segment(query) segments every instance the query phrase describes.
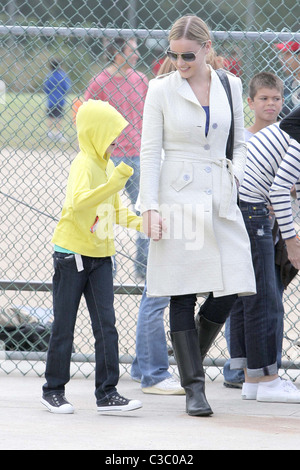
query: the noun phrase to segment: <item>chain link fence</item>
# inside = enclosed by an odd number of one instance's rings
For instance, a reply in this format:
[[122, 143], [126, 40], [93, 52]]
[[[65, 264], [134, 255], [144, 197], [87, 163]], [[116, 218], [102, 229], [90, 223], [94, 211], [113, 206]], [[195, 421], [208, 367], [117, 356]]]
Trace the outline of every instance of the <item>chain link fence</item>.
[[[52, 319], [52, 234], [61, 213], [69, 167], [78, 150], [74, 117], [91, 79], [107, 66], [106, 48], [116, 37], [135, 38], [138, 44], [139, 60], [136, 67], [149, 80], [154, 77], [167, 45], [167, 31], [177, 18], [185, 14], [196, 14], [205, 20], [211, 28], [215, 49], [224, 59], [225, 66], [241, 77], [244, 88], [246, 126], [251, 124], [253, 116], [247, 105], [247, 89], [250, 78], [259, 71], [266, 70], [274, 72], [284, 80], [290, 77], [292, 72], [280, 59], [275, 43], [290, 41], [300, 42], [299, 25], [299, 3], [292, 0], [268, 0], [217, 1], [212, 2], [182, 1], [136, 0], [126, 1], [58, 0], [51, 2], [44, 0], [3, 0], [0, 6], [0, 110], [1, 132], [1, 258], [0, 349], [0, 369], [7, 373], [17, 370], [24, 374], [33, 371], [38, 375], [43, 374]], [[116, 238], [115, 304], [122, 371], [128, 370], [135, 353], [135, 333], [143, 280], [137, 276], [136, 267], [137, 236], [135, 232], [117, 229]], [[299, 368], [299, 336], [300, 330], [299, 309], [299, 277], [296, 277], [284, 294], [285, 316], [283, 364], [287, 376]], [[62, 118], [54, 123], [58, 127], [49, 130], [44, 84], [49, 71], [49, 63], [55, 59], [60, 61], [71, 82]], [[72, 370], [88, 376], [93, 373], [94, 365], [93, 339], [86, 304], [82, 301], [76, 325]], [[223, 332], [218, 338], [205, 363], [211, 379], [222, 372], [222, 367], [228, 355]], [[122, 196], [124, 204], [132, 206], [132, 198], [125, 190]], [[165, 327], [168, 331], [168, 309], [165, 310]], [[298, 98], [299, 87], [292, 97], [294, 105]], [[175, 360], [170, 354], [170, 365], [175, 367]], [[295, 218], [299, 224], [299, 217], [295, 206]]]

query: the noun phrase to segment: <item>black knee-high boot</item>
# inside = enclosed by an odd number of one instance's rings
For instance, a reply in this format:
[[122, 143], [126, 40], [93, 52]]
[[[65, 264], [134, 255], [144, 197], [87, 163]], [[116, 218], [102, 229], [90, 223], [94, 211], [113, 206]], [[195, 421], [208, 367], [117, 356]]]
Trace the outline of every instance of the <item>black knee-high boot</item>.
[[205, 378], [199, 346], [197, 332], [194, 328], [193, 330], [181, 331], [171, 333], [171, 338], [175, 356], [180, 376], [182, 386], [185, 390], [186, 394], [186, 411], [189, 415], [196, 416], [208, 416], [214, 414], [207, 401], [205, 394]]
[[223, 324], [216, 323], [208, 320], [202, 315], [198, 313], [195, 319], [196, 330], [197, 330], [200, 349], [202, 359], [203, 361], [213, 343], [221, 330], [223, 326]]
[[[199, 343], [202, 360], [204, 359], [209, 350], [222, 328], [237, 298], [237, 294], [233, 294], [215, 298], [211, 292], [203, 305], [201, 305], [199, 312], [196, 316], [195, 321], [195, 325], [198, 333]], [[211, 318], [217, 319], [217, 322], [206, 319]]]

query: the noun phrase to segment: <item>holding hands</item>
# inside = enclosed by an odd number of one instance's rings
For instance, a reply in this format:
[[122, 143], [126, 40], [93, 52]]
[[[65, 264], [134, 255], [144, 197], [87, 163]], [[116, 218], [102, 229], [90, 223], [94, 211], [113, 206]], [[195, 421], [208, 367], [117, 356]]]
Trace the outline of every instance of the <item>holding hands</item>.
[[162, 237], [162, 232], [167, 230], [165, 226], [162, 218], [158, 212], [154, 210], [149, 210], [143, 213], [143, 228], [144, 232], [148, 237], [153, 239], [155, 241], [159, 241]]

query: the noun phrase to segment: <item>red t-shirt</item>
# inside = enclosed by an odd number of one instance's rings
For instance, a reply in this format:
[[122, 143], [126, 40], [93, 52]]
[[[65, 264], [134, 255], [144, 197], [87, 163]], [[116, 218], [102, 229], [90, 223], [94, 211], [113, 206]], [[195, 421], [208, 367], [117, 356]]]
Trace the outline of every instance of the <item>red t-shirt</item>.
[[106, 69], [91, 80], [84, 96], [84, 100], [93, 99], [99, 99], [103, 101], [107, 101], [118, 110], [129, 123], [118, 140], [118, 145], [114, 151], [113, 156], [121, 157], [124, 156], [139, 156], [141, 142], [142, 118], [144, 103], [148, 87], [148, 79], [143, 73], [134, 71], [133, 69], [129, 69], [125, 77], [118, 77], [111, 75]]

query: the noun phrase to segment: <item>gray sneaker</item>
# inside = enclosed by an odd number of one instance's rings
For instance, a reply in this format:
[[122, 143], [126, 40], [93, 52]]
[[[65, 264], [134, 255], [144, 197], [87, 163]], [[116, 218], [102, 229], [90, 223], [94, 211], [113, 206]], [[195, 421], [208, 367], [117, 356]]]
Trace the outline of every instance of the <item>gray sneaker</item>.
[[133, 400], [127, 399], [123, 397], [116, 392], [111, 395], [104, 401], [97, 404], [97, 412], [117, 412], [130, 411], [138, 409], [142, 407], [142, 403], [138, 400]]
[[72, 405], [68, 402], [63, 394], [55, 393], [51, 394], [43, 395], [41, 402], [51, 413], [62, 414], [72, 414], [74, 413], [74, 409]]

